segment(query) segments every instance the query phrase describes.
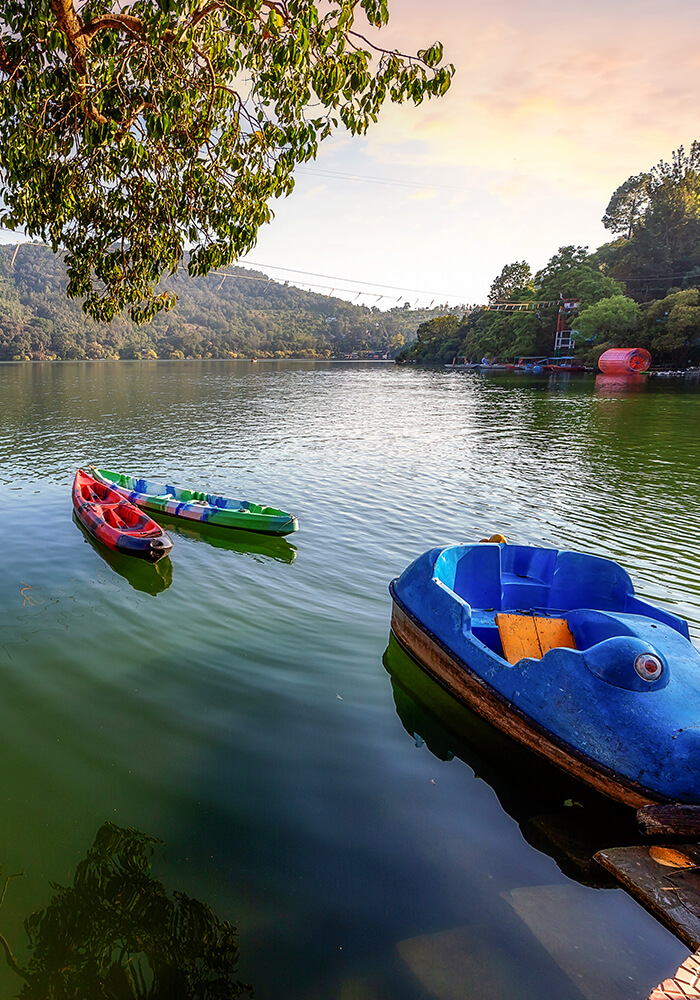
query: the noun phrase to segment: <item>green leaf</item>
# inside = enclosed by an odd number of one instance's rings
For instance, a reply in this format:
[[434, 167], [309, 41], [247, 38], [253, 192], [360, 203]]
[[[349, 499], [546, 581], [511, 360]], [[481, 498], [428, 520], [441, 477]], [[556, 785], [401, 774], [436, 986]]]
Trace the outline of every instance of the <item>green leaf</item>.
[[[312, 0], [291, 7], [288, 21], [280, 8], [264, 8], [260, 0], [251, 0], [244, 18], [235, 5], [202, 5], [195, 0], [141, 0], [119, 10], [135, 20], [127, 32], [107, 26], [88, 38], [83, 67], [75, 54], [86, 41], [67, 43], [70, 29], [44, 0], [38, 5], [8, 0], [0, 16], [7, 58], [19, 60], [13, 79], [0, 77], [0, 173], [7, 222], [69, 254], [69, 295], [84, 296], [86, 312], [102, 320], [129, 309], [142, 320], [166, 306], [152, 294], [159, 277], [182, 263], [185, 233], [194, 245], [191, 265], [201, 274], [250, 250], [262, 225], [272, 217], [271, 200], [293, 190], [293, 168], [317, 155], [320, 142], [342, 123], [352, 134], [362, 134], [377, 117], [385, 100], [417, 102], [447, 90], [454, 68], [441, 65], [442, 48], [439, 42], [420, 52], [421, 72], [413, 57], [355, 49], [354, 22], [361, 10], [371, 25], [380, 26], [388, 19], [386, 0], [342, 0], [330, 8]], [[81, 9], [86, 22], [103, 10], [98, 1]], [[250, 80], [251, 94], [238, 93], [245, 79]], [[193, 12], [205, 13], [192, 28]]]

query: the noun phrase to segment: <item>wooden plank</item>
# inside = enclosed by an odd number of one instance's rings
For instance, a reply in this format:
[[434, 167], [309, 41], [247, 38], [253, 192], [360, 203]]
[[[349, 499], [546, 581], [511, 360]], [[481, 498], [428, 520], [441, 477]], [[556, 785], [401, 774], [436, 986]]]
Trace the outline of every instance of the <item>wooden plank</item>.
[[663, 837], [696, 838], [700, 840], [700, 806], [679, 804], [665, 804], [641, 807], [637, 812], [637, 821], [641, 830], [646, 836]]
[[549, 650], [557, 647], [576, 648], [575, 640], [565, 619], [528, 615], [500, 613], [495, 615], [495, 622], [498, 626], [505, 659], [513, 665], [525, 657], [540, 659]]
[[574, 637], [568, 626], [568, 622], [564, 618], [538, 617], [534, 619], [543, 655], [552, 648], [563, 648], [577, 649]]
[[625, 889], [693, 951], [700, 947], [700, 847], [696, 844], [684, 844], [669, 847], [656, 845], [612, 848], [598, 852], [594, 858], [618, 880]]
[[510, 664], [515, 664], [525, 657], [540, 659], [543, 654], [535, 621], [532, 616], [500, 613], [495, 615], [495, 622], [498, 627], [505, 658]]

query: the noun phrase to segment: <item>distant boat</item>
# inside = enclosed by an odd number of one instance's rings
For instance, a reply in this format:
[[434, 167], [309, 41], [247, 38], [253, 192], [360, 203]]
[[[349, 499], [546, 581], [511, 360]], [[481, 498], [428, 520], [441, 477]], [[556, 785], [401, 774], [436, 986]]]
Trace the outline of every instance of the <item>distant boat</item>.
[[479, 368], [480, 364], [476, 362], [470, 362], [465, 358], [461, 358], [455, 357], [451, 363], [446, 363], [443, 367], [453, 370], [474, 370]]
[[78, 469], [74, 480], [72, 498], [76, 516], [82, 526], [97, 540], [116, 552], [141, 558], [154, 563], [170, 553], [173, 547], [171, 539], [159, 525], [130, 502], [116, 490], [106, 483], [97, 479], [84, 470]]
[[194, 522], [202, 522], [222, 527], [256, 532], [269, 535], [281, 536], [290, 534], [298, 530], [298, 520], [294, 515], [273, 507], [257, 504], [248, 500], [232, 498], [176, 486], [106, 470], [91, 467], [96, 479], [136, 506], [154, 513], [160, 513]]
[[586, 371], [586, 366], [579, 360], [572, 356], [561, 356], [548, 358], [543, 360], [542, 365], [543, 369], [548, 372], [573, 373], [580, 373]]
[[541, 356], [525, 356], [518, 358], [512, 367], [512, 371], [519, 372], [533, 373], [537, 374], [542, 372], [545, 359]]
[[519, 743], [608, 797], [634, 808], [654, 802], [700, 803], [700, 734], [697, 728], [697, 706], [700, 702], [700, 652], [691, 644], [686, 621], [637, 597], [628, 573], [612, 560], [570, 551], [493, 542], [436, 547], [416, 559], [391, 585], [393, 634], [418, 664], [451, 695]]

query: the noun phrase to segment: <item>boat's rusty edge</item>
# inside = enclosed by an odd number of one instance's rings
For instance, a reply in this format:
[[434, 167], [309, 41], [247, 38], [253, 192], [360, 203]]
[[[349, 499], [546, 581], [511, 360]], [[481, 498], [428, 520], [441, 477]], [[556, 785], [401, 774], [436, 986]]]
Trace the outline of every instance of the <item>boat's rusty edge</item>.
[[409, 655], [439, 684], [453, 697], [510, 737], [599, 792], [625, 805], [636, 809], [649, 804], [670, 802], [667, 798], [655, 795], [635, 782], [624, 778], [588, 757], [546, 731], [479, 678], [466, 663], [454, 654], [405, 607], [397, 596], [393, 581], [389, 587], [393, 602], [391, 628], [396, 638]]

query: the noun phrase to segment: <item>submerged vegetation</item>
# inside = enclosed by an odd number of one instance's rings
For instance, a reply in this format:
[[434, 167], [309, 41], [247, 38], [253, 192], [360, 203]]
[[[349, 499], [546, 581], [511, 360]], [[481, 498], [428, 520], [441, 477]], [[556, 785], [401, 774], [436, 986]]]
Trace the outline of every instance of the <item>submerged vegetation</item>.
[[[454, 357], [546, 356], [552, 353], [560, 301], [575, 299], [580, 303], [573, 323], [577, 357], [592, 363], [608, 347], [633, 345], [648, 348], [656, 361], [678, 366], [700, 363], [700, 142], [695, 141], [687, 152], [682, 147], [673, 153], [671, 163], [661, 162], [649, 172], [630, 177], [612, 195], [602, 222], [617, 238], [590, 254], [587, 247], [567, 246], [560, 248], [543, 269], [533, 275], [526, 260], [506, 265], [492, 284], [487, 308], [473, 310], [460, 320], [453, 316], [440, 316], [419, 326], [416, 341], [399, 353], [402, 359], [430, 363], [448, 362]], [[504, 310], [502, 303], [518, 303]]]

